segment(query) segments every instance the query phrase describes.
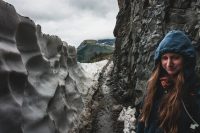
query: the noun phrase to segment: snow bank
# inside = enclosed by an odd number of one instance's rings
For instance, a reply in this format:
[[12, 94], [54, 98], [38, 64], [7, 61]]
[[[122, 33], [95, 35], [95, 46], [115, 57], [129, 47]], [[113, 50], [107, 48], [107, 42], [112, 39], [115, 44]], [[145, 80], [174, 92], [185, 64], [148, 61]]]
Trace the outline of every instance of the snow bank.
[[136, 119], [134, 113], [135, 115], [136, 110], [135, 108], [131, 108], [130, 106], [127, 108], [124, 107], [120, 113], [120, 116], [118, 118], [119, 121], [124, 121], [124, 127], [123, 132], [126, 133], [135, 133], [135, 123]]
[[104, 60], [102, 61], [101, 61], [93, 63], [80, 63], [82, 68], [83, 68], [83, 69], [85, 73], [86, 77], [90, 78], [94, 80], [98, 80], [99, 74], [104, 66], [105, 66], [108, 61], [109, 60]]

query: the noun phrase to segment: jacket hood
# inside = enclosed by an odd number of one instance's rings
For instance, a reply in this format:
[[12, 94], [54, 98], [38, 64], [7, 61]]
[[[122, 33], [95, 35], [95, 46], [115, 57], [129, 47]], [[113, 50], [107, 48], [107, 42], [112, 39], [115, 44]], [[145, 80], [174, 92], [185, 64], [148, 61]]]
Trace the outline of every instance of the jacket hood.
[[160, 42], [158, 47], [157, 48], [155, 52], [154, 58], [155, 62], [155, 64], [157, 64], [163, 54], [169, 52], [180, 54], [182, 55], [186, 63], [188, 63], [194, 67], [196, 63], [196, 55], [195, 50], [192, 44], [191, 43], [190, 39], [184, 34], [184, 32], [177, 30], [173, 30], [169, 32], [168, 32], [161, 42]]

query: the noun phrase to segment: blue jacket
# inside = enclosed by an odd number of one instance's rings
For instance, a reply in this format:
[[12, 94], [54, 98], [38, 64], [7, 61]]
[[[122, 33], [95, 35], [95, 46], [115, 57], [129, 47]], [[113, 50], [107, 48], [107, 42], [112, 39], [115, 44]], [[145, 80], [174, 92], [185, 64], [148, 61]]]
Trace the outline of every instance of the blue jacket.
[[[184, 72], [185, 82], [184, 89], [186, 89], [188, 94], [187, 96], [183, 98], [184, 103], [186, 107], [187, 111], [189, 111], [190, 115], [194, 118], [196, 122], [200, 124], [200, 81], [196, 75], [194, 70], [196, 63], [196, 55], [195, 50], [191, 43], [190, 39], [181, 31], [177, 30], [173, 30], [166, 34], [166, 35], [160, 43], [158, 47], [155, 52], [154, 59], [156, 64], [159, 62], [162, 55], [167, 52], [172, 52], [180, 54], [184, 57]], [[158, 109], [163, 96], [164, 95], [165, 95], [163, 90], [161, 86], [159, 85], [158, 84], [156, 94], [151, 111], [148, 122], [147, 126], [144, 126], [144, 123], [138, 122], [136, 128], [136, 133], [163, 133], [163, 130], [159, 128], [158, 117]], [[183, 106], [180, 110], [181, 112], [180, 121], [178, 124], [179, 133], [190, 133], [192, 132], [190, 128], [190, 126], [193, 122], [186, 112]], [[195, 133], [200, 133], [200, 132], [199, 128], [197, 132]]]

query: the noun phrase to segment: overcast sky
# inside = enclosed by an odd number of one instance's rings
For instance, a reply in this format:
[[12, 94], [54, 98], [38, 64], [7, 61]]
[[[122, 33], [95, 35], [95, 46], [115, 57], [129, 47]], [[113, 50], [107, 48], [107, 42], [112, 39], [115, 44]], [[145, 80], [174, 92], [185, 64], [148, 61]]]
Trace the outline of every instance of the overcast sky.
[[36, 24], [40, 24], [42, 28], [42, 32], [52, 35], [56, 35], [60, 37], [64, 41], [66, 41], [69, 45], [78, 46], [83, 40], [88, 39], [97, 39], [110, 38], [114, 38], [113, 34], [113, 30], [116, 22], [116, 17], [119, 10], [118, 7], [117, 0], [4, 0], [13, 5], [18, 13], [21, 15], [26, 16], [32, 19]]

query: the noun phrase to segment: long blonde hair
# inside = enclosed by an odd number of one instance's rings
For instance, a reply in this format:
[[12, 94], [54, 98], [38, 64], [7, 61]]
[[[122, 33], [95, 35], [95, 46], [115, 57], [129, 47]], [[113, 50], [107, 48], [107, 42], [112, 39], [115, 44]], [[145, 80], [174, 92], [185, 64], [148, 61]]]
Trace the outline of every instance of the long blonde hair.
[[[180, 117], [180, 112], [181, 102], [182, 90], [184, 82], [184, 77], [183, 70], [181, 70], [177, 75], [175, 79], [175, 81], [174, 88], [162, 98], [158, 111], [159, 117], [159, 127], [163, 129], [165, 133], [177, 133], [178, 131], [178, 121]], [[161, 65], [162, 64], [158, 63], [155, 70], [152, 73], [148, 81], [147, 86], [147, 94], [144, 100], [144, 104], [142, 109], [139, 121], [144, 122], [146, 126], [147, 125], [151, 110], [154, 100], [155, 95], [157, 90], [158, 80], [159, 82], [159, 77], [161, 73]]]

